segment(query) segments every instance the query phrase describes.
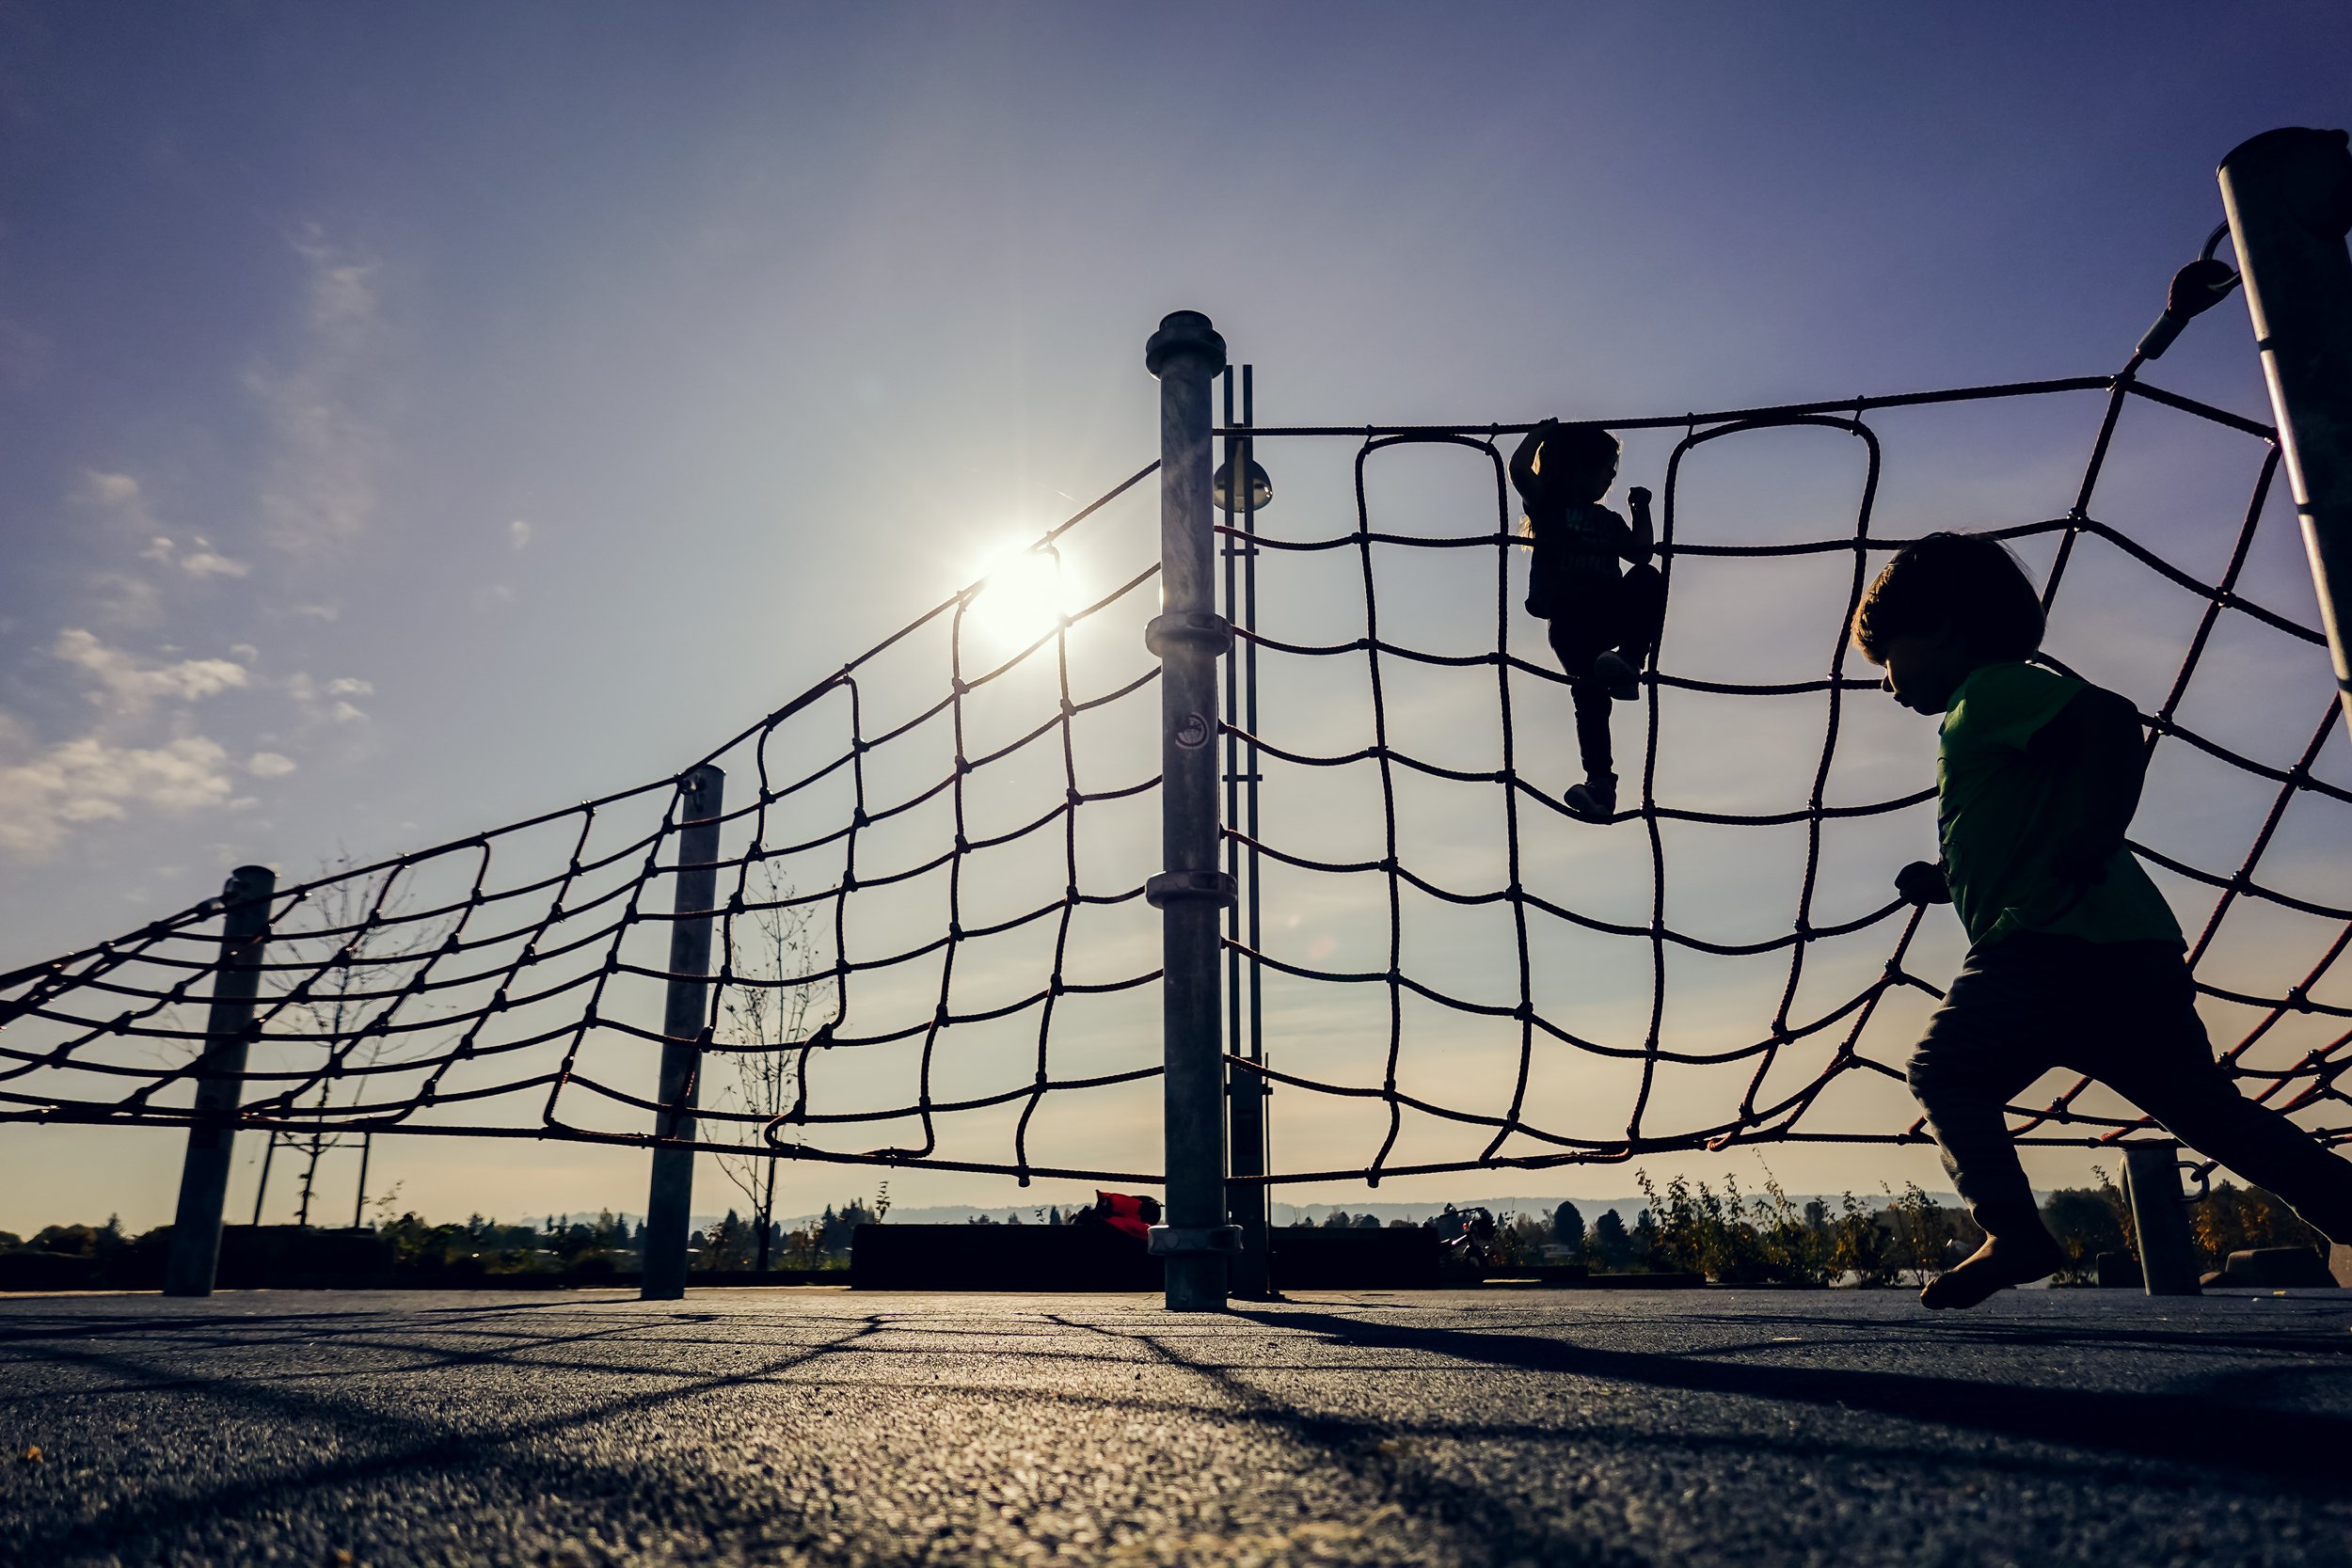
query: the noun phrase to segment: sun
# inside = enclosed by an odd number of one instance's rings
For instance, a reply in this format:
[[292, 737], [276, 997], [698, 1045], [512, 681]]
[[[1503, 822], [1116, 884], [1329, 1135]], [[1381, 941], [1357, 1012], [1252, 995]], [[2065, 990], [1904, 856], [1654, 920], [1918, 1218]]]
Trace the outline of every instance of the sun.
[[1068, 608], [1069, 581], [1056, 551], [1017, 546], [998, 553], [992, 567], [983, 575], [966, 610], [966, 624], [992, 640], [1010, 645], [1025, 645], [1054, 630]]

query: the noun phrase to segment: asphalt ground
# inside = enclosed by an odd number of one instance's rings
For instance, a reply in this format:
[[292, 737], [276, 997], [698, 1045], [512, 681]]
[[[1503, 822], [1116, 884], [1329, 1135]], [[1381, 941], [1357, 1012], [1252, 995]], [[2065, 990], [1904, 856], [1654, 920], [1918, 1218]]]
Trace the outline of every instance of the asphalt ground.
[[2121, 1291], [2012, 1291], [1973, 1314], [1927, 1316], [1902, 1292], [1801, 1291], [1326, 1293], [1221, 1316], [1171, 1316], [1144, 1297], [882, 1294], [815, 1289], [698, 1291], [683, 1304], [643, 1304], [618, 1294], [242, 1293], [190, 1303], [131, 1295], [0, 1299], [0, 1561], [62, 1563], [1637, 1564], [2352, 1563], [2352, 1291], [2153, 1300]]

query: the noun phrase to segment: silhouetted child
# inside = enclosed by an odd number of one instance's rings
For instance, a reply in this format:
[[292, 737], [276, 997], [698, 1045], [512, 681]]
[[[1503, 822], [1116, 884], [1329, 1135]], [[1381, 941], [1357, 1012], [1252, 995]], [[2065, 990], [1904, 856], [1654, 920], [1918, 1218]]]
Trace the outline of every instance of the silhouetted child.
[[1929, 1308], [1974, 1307], [2000, 1289], [2046, 1276], [2068, 1261], [2042, 1224], [2004, 1118], [2004, 1105], [2055, 1068], [2082, 1072], [2119, 1092], [2187, 1144], [2277, 1195], [2330, 1239], [2352, 1242], [2352, 1166], [2278, 1112], [2250, 1101], [2211, 1054], [2174, 915], [2124, 841], [2141, 790], [2146, 756], [2137, 710], [2123, 698], [2032, 661], [2045, 629], [2039, 597], [2014, 557], [1993, 538], [1938, 532], [1904, 547], [1882, 573], [1857, 610], [1851, 635], [1900, 705], [1943, 717], [1938, 768], [1940, 862], [1906, 865], [1896, 885], [1913, 902], [1953, 902], [1971, 947], [1906, 1071], [1957, 1188], [1988, 1241], [1921, 1293]]
[[[1638, 695], [1637, 672], [1660, 634], [1663, 609], [1663, 579], [1648, 562], [1654, 546], [1646, 488], [1629, 491], [1632, 524], [1599, 503], [1617, 475], [1620, 448], [1614, 436], [1599, 426], [1546, 420], [1525, 437], [1511, 459], [1510, 474], [1524, 505], [1524, 530], [1534, 544], [1527, 610], [1549, 623], [1549, 642], [1569, 678], [1584, 781], [1566, 789], [1565, 802], [1579, 817], [1606, 822], [1615, 814], [1616, 791], [1610, 727], [1612, 699], [1632, 701]], [[1620, 561], [1632, 564], [1621, 577]]]

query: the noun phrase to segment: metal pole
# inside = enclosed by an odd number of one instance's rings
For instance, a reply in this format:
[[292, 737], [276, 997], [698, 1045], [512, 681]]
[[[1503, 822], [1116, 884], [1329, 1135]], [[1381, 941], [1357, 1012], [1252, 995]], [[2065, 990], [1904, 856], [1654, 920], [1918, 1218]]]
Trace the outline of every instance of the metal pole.
[[367, 1178], [372, 1155], [372, 1132], [362, 1132], [361, 1137], [361, 1156], [359, 1167], [353, 1230], [364, 1228]]
[[[1229, 1218], [1240, 1230], [1229, 1283], [1234, 1294], [1261, 1300], [1273, 1296], [1268, 1243], [1268, 1194], [1263, 1184], [1237, 1180], [1228, 1191]], [[1235, 1179], [1264, 1175], [1264, 1083], [1258, 1074], [1228, 1065], [1229, 1164]], [[1237, 508], [1245, 519], [1254, 516], [1256, 489], [1252, 445], [1247, 436], [1228, 436], [1223, 510], [1227, 528], [1232, 531]], [[1243, 1010], [1244, 980], [1242, 911], [1237, 904], [1227, 911], [1227, 927], [1234, 941], [1228, 967], [1228, 1050], [1237, 1054], [1249, 1033]], [[1228, 736], [1226, 810], [1228, 821], [1245, 817], [1245, 800], [1253, 805], [1258, 773], [1254, 753], [1236, 734]], [[1229, 620], [1237, 610], [1237, 564], [1254, 570], [1255, 542], [1228, 532], [1224, 550], [1224, 601]], [[1228, 712], [1243, 712], [1240, 680], [1242, 658], [1228, 655], [1224, 693]], [[1243, 868], [1240, 843], [1229, 839], [1225, 870], [1238, 880]], [[1233, 372], [1225, 376], [1225, 421], [1234, 426]], [[1239, 371], [1244, 388], [1249, 386], [1250, 368]], [[1245, 389], [1243, 423], [1248, 423], [1248, 397]], [[1249, 977], [1255, 980], [1253, 939]]]
[[1239, 1232], [1225, 1220], [1226, 1176], [1218, 916], [1234, 896], [1234, 880], [1219, 870], [1216, 658], [1231, 646], [1231, 626], [1216, 612], [1212, 500], [1211, 383], [1225, 366], [1225, 344], [1204, 315], [1180, 310], [1167, 316], [1146, 347], [1147, 369], [1161, 381], [1162, 611], [1147, 629], [1147, 644], [1161, 658], [1163, 870], [1147, 882], [1147, 899], [1163, 912], [1165, 1223], [1152, 1229], [1151, 1250], [1165, 1259], [1166, 1305], [1173, 1311], [1215, 1311], [1225, 1307], [1230, 1259]]
[[[681, 819], [667, 991], [656, 1132], [661, 1139], [690, 1141], [695, 1137], [700, 1047], [708, 1026], [708, 979], [723, 772], [706, 763], [689, 771], [681, 781]], [[653, 1156], [642, 1261], [641, 1299], [677, 1300], [685, 1294], [694, 1150], [681, 1148], [656, 1148]]]
[[265, 1133], [265, 1149], [257, 1187], [251, 1224], [257, 1227], [261, 1224], [275, 1149], [278, 1142], [277, 1131], [273, 1129]]
[[2344, 243], [2352, 225], [2352, 154], [2345, 132], [2285, 127], [2242, 143], [2223, 159], [2217, 173], [2249, 309], [2343, 703], [2352, 720], [2352, 261]]
[[[1243, 725], [1252, 738], [1246, 743], [1245, 829], [1250, 843], [1246, 854], [1248, 891], [1246, 935], [1249, 952], [1248, 970], [1249, 988], [1247, 1050], [1250, 1062], [1263, 1066], [1263, 939], [1260, 866], [1260, 792], [1263, 780], [1263, 758], [1254, 738], [1259, 733], [1258, 647], [1253, 640], [1242, 647], [1244, 704]], [[1257, 607], [1256, 485], [1252, 482], [1244, 487], [1244, 624], [1254, 631]], [[1260, 1101], [1256, 1151], [1258, 1171], [1271, 1171], [1270, 1108], [1263, 1103], [1274, 1094], [1271, 1080], [1257, 1079]], [[1242, 368], [1242, 423], [1254, 427], [1254, 366]], [[1272, 1187], [1260, 1188], [1262, 1210], [1270, 1229]], [[1245, 473], [1248, 472], [1248, 460], [1254, 459], [1254, 440], [1245, 438]], [[1269, 1239], [1267, 1292], [1273, 1294]]]
[[211, 1295], [217, 1269], [226, 1192], [232, 1161], [235, 1116], [239, 1107], [259, 986], [261, 955], [267, 937], [275, 875], [268, 867], [250, 865], [235, 868], [224, 886], [221, 954], [214, 977], [206, 1043], [198, 1067], [194, 1110], [167, 1265], [164, 1291], [167, 1295], [202, 1297]]
[[2125, 1186], [2139, 1248], [2145, 1291], [2148, 1295], [2201, 1295], [2201, 1272], [2187, 1216], [2186, 1199], [2179, 1177], [2178, 1145], [2169, 1141], [2137, 1141], [2124, 1144]]

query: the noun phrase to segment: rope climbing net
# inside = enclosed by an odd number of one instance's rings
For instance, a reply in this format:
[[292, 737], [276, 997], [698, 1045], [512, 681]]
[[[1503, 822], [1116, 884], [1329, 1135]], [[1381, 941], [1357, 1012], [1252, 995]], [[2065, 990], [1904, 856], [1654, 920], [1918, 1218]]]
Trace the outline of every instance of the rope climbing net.
[[[1579, 821], [1560, 799], [1572, 768], [1566, 680], [1519, 601], [1524, 568], [1501, 438], [1531, 427], [1258, 428], [1243, 433], [1260, 454], [1294, 462], [1311, 437], [1353, 438], [1353, 528], [1288, 537], [1228, 520], [1227, 540], [1273, 574], [1249, 601], [1279, 609], [1236, 634], [1267, 669], [1232, 733], [1239, 774], [1263, 790], [1259, 831], [1227, 830], [1274, 912], [1254, 942], [1237, 919], [1227, 942], [1257, 972], [1263, 1037], [1229, 1056], [1237, 1073], [1327, 1102], [1318, 1154], [1362, 1136], [1368, 1158], [1280, 1162], [1266, 1180], [1369, 1180], [1492, 1166], [1541, 1166], [1742, 1144], [1926, 1142], [1901, 1068], [1957, 955], [1955, 923], [1894, 896], [1892, 871], [1934, 852], [1932, 740], [1882, 696], [1845, 632], [1872, 575], [1918, 528], [1883, 522], [1881, 421], [1963, 415], [1988, 426], [2097, 397], [2102, 412], [2062, 507], [1997, 528], [1917, 507], [1933, 525], [1995, 533], [2036, 563], [2052, 628], [2044, 661], [2122, 689], [2140, 702], [2153, 773], [2135, 847], [2182, 909], [2202, 1007], [2226, 1062], [2253, 1095], [2342, 1143], [2352, 993], [2334, 969], [2352, 936], [2352, 910], [2334, 897], [2352, 790], [2320, 774], [2339, 721], [2318, 629], [2249, 595], [2258, 542], [2294, 569], [2293, 518], [2270, 504], [2280, 454], [2270, 427], [2140, 381], [2137, 356], [2122, 374], [1601, 424], [1676, 436], [1664, 462], [1659, 554], [1669, 610], [1635, 709], [1617, 705], [1618, 755], [1636, 749], [1640, 792], [1608, 825]], [[2157, 412], [2217, 436], [2251, 477], [2231, 527], [2207, 511], [2192, 520], [2227, 558], [2207, 579], [2099, 515], [2120, 431]], [[1858, 496], [1845, 523], [1795, 539], [1738, 538], [1757, 499], [1692, 479], [1708, 449], [1813, 439], [1799, 457], [1818, 461], [1820, 432], [1860, 450]], [[2085, 1079], [2010, 1111], [2023, 1143], [2093, 1147], [2151, 1124]], [[1349, 590], [1303, 615], [1297, 588], [1315, 561]], [[1827, 656], [1810, 678], [1763, 678], [1789, 646]], [[1419, 495], [1375, 507], [1379, 474], [1419, 452], [1398, 483]], [[2159, 465], [2187, 439], [2176, 423], [2149, 433]], [[2137, 486], [2129, 509], [2168, 511], [2153, 482]], [[1729, 934], [1760, 909], [1779, 911], [1778, 929]], [[2289, 734], [2240, 738], [2293, 707]], [[1772, 650], [1745, 631], [1767, 621], [1784, 629]], [[1296, 1144], [1295, 1107], [1274, 1124]]]
[[[1228, 1069], [1278, 1097], [1280, 1161], [1251, 1160], [1239, 1181], [1293, 1182], [1597, 1161], [1741, 1143], [1922, 1141], [1899, 1067], [1956, 955], [1949, 924], [1891, 895], [1894, 866], [1932, 853], [1929, 740], [1877, 697], [1844, 632], [1875, 566], [1918, 531], [1986, 521], [1885, 499], [1883, 431], [1927, 419], [2060, 428], [2059, 408], [2098, 409], [2043, 508], [2006, 494], [1993, 531], [2032, 559], [2052, 620], [2049, 658], [2135, 698], [2153, 763], [2137, 849], [2190, 919], [2190, 958], [2225, 1060], [2257, 1096], [2343, 1142], [2352, 992], [2334, 969], [2352, 934], [2335, 885], [2351, 793], [2315, 631], [2261, 582], [2280, 541], [2277, 438], [2267, 425], [2143, 382], [2137, 358], [2117, 375], [1599, 423], [1661, 447], [1665, 630], [1615, 730], [1640, 796], [1605, 825], [1565, 812], [1567, 683], [1518, 606], [1523, 562], [1500, 439], [1528, 427], [1228, 428], [1227, 439], [1283, 452], [1286, 533], [1228, 512], [1217, 537], [1250, 586], [1229, 605], [1246, 685], [1226, 720], [1226, 862], [1246, 896], [1229, 919]], [[1044, 615], [989, 619], [1001, 573], [953, 596], [678, 774], [426, 849], [270, 891], [263, 938], [240, 958], [260, 995], [224, 1056], [229, 902], [213, 899], [119, 938], [0, 976], [0, 1120], [545, 1138], [1152, 1184], [1158, 1128], [1160, 918], [1143, 897], [1160, 853], [1158, 668], [1144, 652], [1159, 539], [1113, 525], [1148, 467], [1036, 543]], [[1860, 458], [1843, 521], [1772, 515], [1769, 461], [1743, 491], [1706, 476], [1717, 454], [1762, 443], [1818, 467], [1825, 440]], [[2146, 1124], [2084, 1082], [2012, 1113], [2026, 1142], [2095, 1146]], [[657, 1085], [665, 1042], [700, 1047], [697, 1120], [682, 1127]], [[2220, 524], [2198, 491], [2234, 464], [2250, 477]], [[2135, 450], [2150, 478], [2119, 487], [2116, 454], [2147, 420], [2169, 420]], [[2193, 531], [2112, 520], [2171, 496]], [[1312, 477], [1333, 436], [1356, 442], [1318, 505]], [[707, 969], [673, 959], [674, 935], [708, 931]]]
[[[1053, 531], [997, 576], [961, 591], [677, 775], [373, 865], [344, 866], [269, 895], [246, 1061], [231, 1071], [232, 1126], [290, 1133], [383, 1132], [546, 1138], [759, 1152], [826, 1161], [1156, 1180], [1146, 1173], [1032, 1164], [1030, 1136], [1046, 1105], [1145, 1085], [1161, 1071], [1147, 1006], [1158, 975], [1155, 917], [1140, 899], [1155, 833], [1154, 731], [1137, 698], [1158, 680], [1141, 636], [1158, 567], [1134, 530], [1085, 529], [1154, 472], [1148, 467]], [[215, 898], [122, 937], [0, 977], [0, 1121], [201, 1124], [196, 1087], [225, 1073], [207, 1054], [228, 901]], [[700, 1125], [681, 1138], [656, 1098], [666, 995], [681, 983], [701, 1023]], [[671, 969], [671, 929], [687, 922], [711, 930], [708, 976]], [[695, 811], [697, 778], [716, 767], [723, 811]], [[676, 886], [699, 869], [714, 888], [707, 904]], [[981, 1131], [951, 1148], [943, 1129], [960, 1118]], [[989, 597], [1008, 577], [1022, 601], [1002, 611]], [[698, 830], [716, 848], [685, 850]]]

